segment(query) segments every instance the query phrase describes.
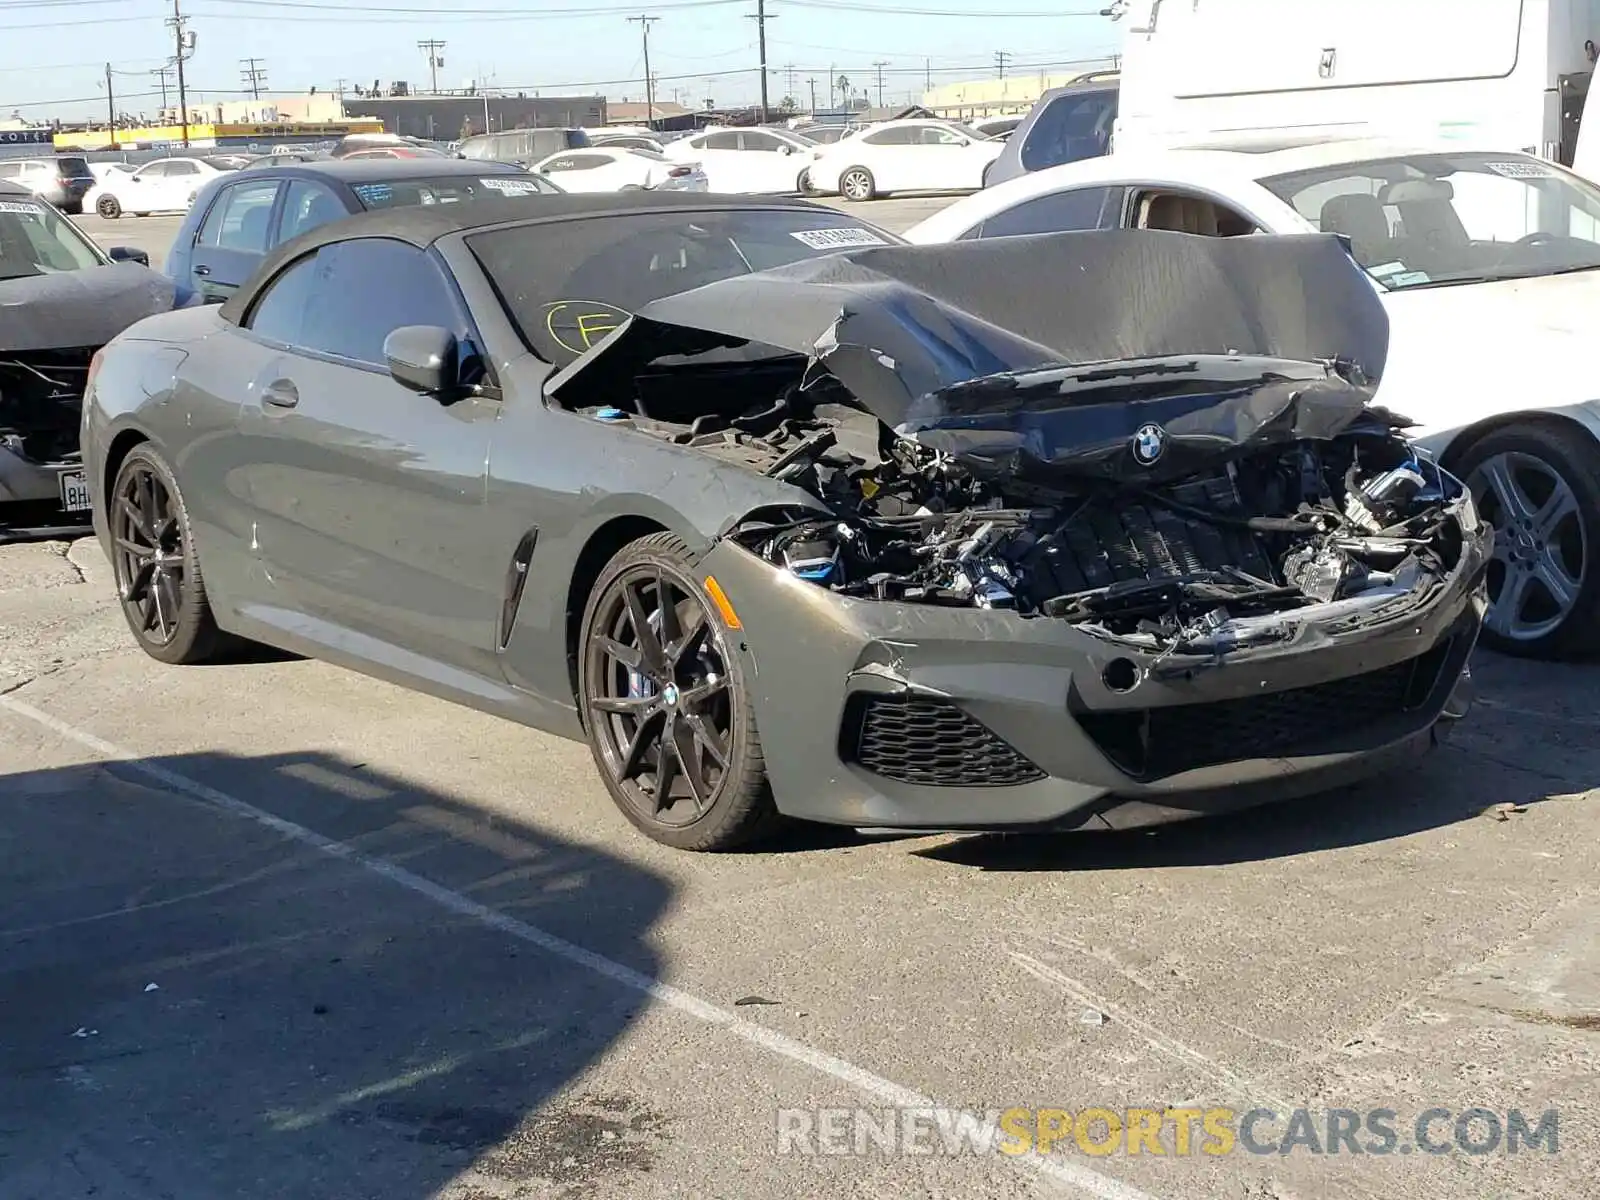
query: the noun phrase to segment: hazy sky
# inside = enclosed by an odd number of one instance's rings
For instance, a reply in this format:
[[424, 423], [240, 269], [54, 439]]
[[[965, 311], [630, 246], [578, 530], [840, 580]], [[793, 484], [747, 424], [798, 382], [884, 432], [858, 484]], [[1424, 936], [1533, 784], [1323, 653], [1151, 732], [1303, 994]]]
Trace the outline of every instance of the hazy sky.
[[[757, 98], [756, 0], [660, 0], [656, 4], [565, 0], [180, 0], [199, 46], [185, 68], [187, 84], [198, 100], [245, 96], [241, 59], [253, 55], [265, 69], [265, 90], [294, 91], [402, 79], [426, 89], [430, 72], [418, 39], [443, 39], [440, 87], [462, 87], [476, 78], [498, 88], [545, 92], [600, 92], [614, 99], [644, 97], [640, 27], [628, 15], [654, 14], [649, 41], [658, 97], [698, 105], [710, 96], [720, 105]], [[1008, 52], [1007, 72], [1036, 74], [1076, 59], [1099, 57], [1117, 48], [1121, 27], [1097, 15], [1105, 0], [1069, 1], [1052, 12], [1045, 0], [888, 0], [767, 0], [769, 84], [773, 104], [791, 87], [802, 104], [809, 103], [808, 77], [816, 77], [820, 105], [830, 69], [877, 96], [876, 62], [883, 61], [884, 102], [896, 103], [934, 83], [995, 76], [995, 52]], [[150, 111], [159, 105], [159, 79], [150, 73], [173, 53], [170, 0], [0, 0], [0, 117], [94, 117], [104, 112], [104, 64], [110, 60], [119, 111]]]

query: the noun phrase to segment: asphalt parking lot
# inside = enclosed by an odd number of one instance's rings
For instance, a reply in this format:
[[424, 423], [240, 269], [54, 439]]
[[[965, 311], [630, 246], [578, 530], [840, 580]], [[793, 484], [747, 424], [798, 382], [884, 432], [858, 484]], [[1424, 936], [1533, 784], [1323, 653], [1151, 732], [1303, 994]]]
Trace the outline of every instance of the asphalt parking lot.
[[[1479, 708], [1415, 773], [1244, 815], [1134, 835], [874, 837], [810, 830], [769, 852], [713, 857], [671, 853], [637, 836], [605, 797], [586, 749], [313, 662], [266, 656], [210, 668], [164, 668], [133, 648], [96, 543], [0, 546], [0, 1195], [12, 1200], [280, 1197], [327, 1200], [1096, 1196], [1111, 1200], [1285, 1200], [1591, 1196], [1600, 1166], [1600, 942], [1600, 730], [1593, 665], [1534, 665], [1478, 654]], [[1253, 1140], [1272, 1152], [1091, 1154], [1073, 1137], [1053, 1156], [886, 1153], [880, 1140], [833, 1136], [828, 1109], [953, 1108], [1272, 1109]], [[1395, 1110], [1394, 1153], [1277, 1152], [1296, 1110]], [[1454, 1116], [1472, 1109], [1557, 1116], [1558, 1145], [1474, 1153], [1454, 1144]], [[176, 219], [80, 221], [100, 242], [164, 251]], [[903, 228], [940, 201], [863, 205], [868, 219]], [[1412, 1144], [1415, 1117], [1437, 1108], [1433, 1148]], [[1487, 1145], [1482, 1116], [1466, 1141]]]

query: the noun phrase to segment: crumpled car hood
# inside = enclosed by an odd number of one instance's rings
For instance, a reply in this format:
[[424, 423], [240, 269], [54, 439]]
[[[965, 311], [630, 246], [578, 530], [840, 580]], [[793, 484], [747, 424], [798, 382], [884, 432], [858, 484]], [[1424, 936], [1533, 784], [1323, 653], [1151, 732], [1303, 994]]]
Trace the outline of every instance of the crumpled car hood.
[[844, 384], [884, 425], [955, 454], [998, 461], [1008, 457], [1105, 476], [1129, 470], [1128, 440], [1146, 424], [1157, 423], [1174, 451], [1146, 481], [1187, 469], [1220, 450], [1267, 439], [1333, 436], [1361, 416], [1380, 376], [1388, 352], [1388, 320], [1381, 300], [1340, 239], [1330, 235], [1212, 238], [1165, 232], [1120, 230], [969, 241], [942, 245], [863, 248], [733, 278], [653, 301], [548, 383], [551, 396], [626, 387], [630, 378], [657, 359], [750, 344], [803, 355]]
[[0, 353], [101, 346], [142, 318], [173, 309], [175, 282], [158, 272], [132, 262], [0, 280]]

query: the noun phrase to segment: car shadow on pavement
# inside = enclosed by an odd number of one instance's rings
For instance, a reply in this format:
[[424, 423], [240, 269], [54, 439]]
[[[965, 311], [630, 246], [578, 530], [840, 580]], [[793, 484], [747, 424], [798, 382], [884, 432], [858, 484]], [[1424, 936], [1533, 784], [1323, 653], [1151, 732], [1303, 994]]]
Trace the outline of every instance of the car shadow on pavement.
[[1376, 843], [1476, 819], [1488, 820], [1497, 806], [1527, 807], [1550, 798], [1552, 783], [1513, 771], [1490, 769], [1472, 753], [1445, 745], [1407, 771], [1316, 795], [1146, 829], [1110, 832], [980, 834], [913, 850], [917, 856], [988, 871], [1097, 871], [1239, 864]]
[[[578, 944], [649, 979], [659, 974], [648, 933], [671, 899], [670, 884], [650, 871], [396, 778], [317, 753], [254, 758], [202, 753], [0, 775], [0, 1170], [0, 1197], [45, 1200], [94, 1195], [122, 1200], [248, 1198], [416, 1200], [579, 1186], [605, 1172], [645, 1171], [668, 1131], [665, 1118], [629, 1094], [588, 1095], [575, 1083], [634, 1024], [646, 997], [537, 944], [548, 936]], [[229, 807], [231, 797], [271, 817]]]

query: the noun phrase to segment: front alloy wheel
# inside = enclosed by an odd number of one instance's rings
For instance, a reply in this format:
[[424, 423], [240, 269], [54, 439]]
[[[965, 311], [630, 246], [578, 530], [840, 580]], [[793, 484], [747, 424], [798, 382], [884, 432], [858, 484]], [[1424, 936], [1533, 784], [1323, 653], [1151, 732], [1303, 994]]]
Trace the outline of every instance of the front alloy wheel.
[[1483, 518], [1496, 530], [1488, 581], [1490, 604], [1483, 635], [1485, 643], [1504, 653], [1535, 658], [1553, 658], [1600, 649], [1600, 573], [1595, 570], [1595, 551], [1600, 548], [1600, 451], [1582, 432], [1549, 426], [1529, 426], [1495, 431], [1470, 448], [1459, 467]]
[[203, 662], [213, 656], [222, 638], [211, 613], [194, 548], [187, 510], [169, 465], [146, 444], [132, 450], [119, 468], [108, 502], [107, 523], [113, 539], [113, 568], [122, 611], [141, 648], [157, 660], [171, 664]]
[[682, 849], [717, 850], [745, 843], [766, 830], [776, 816], [741, 668], [692, 573], [693, 559], [680, 539], [663, 533], [632, 542], [603, 572], [588, 603], [582, 630], [579, 697], [591, 749], [611, 797], [629, 820], [654, 840]]
[[103, 219], [111, 220], [119, 218], [122, 212], [119, 201], [113, 196], [106, 195], [99, 198], [96, 204], [96, 213]]

